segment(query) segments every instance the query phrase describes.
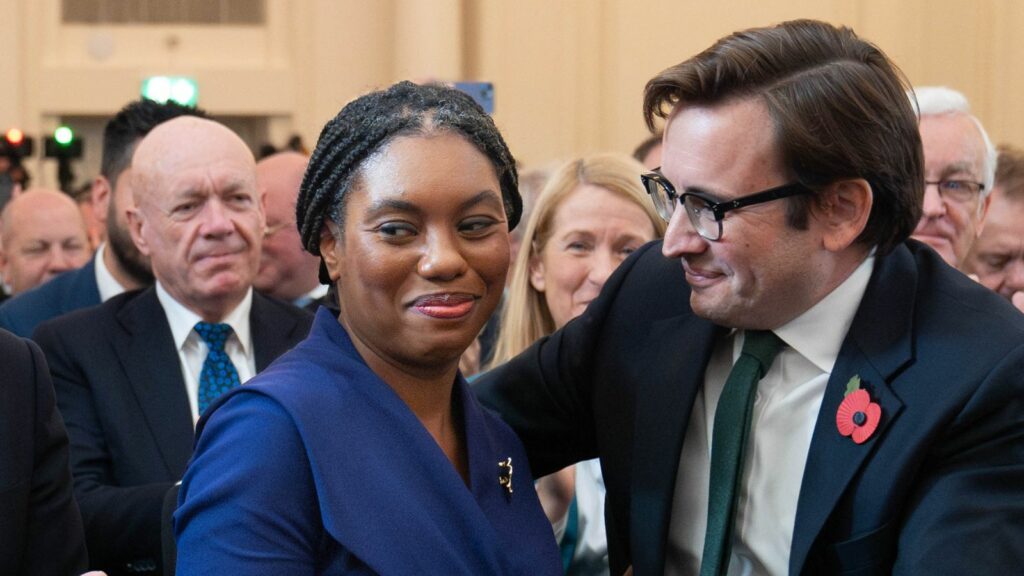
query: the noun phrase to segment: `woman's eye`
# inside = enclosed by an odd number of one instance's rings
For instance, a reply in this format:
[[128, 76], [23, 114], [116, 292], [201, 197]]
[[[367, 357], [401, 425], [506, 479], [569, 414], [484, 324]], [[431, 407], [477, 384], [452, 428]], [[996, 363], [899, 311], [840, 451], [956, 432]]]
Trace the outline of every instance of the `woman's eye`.
[[581, 241], [574, 241], [567, 244], [566, 249], [571, 252], [587, 252], [590, 248], [589, 244]]
[[490, 230], [498, 221], [491, 218], [472, 218], [464, 221], [460, 224], [459, 228], [461, 232], [472, 234], [480, 234]]
[[391, 222], [389, 223], [384, 223], [377, 227], [377, 232], [389, 239], [399, 239], [413, 236], [416, 232], [412, 226], [406, 223]]

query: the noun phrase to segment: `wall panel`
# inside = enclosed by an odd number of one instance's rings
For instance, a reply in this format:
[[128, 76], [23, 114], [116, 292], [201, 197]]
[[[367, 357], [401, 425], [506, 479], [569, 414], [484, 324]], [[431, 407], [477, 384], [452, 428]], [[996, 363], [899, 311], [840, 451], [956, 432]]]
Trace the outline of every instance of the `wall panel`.
[[200, 80], [201, 104], [218, 114], [261, 116], [275, 142], [296, 131], [312, 146], [323, 124], [352, 97], [403, 78], [486, 80], [496, 83], [496, 119], [522, 163], [535, 164], [601, 150], [629, 151], [647, 134], [640, 113], [643, 84], [657, 72], [692, 55], [734, 30], [800, 17], [816, 18], [848, 25], [883, 48], [915, 84], [945, 84], [963, 91], [996, 140], [1024, 145], [1024, 77], [1019, 63], [1024, 57], [1024, 1], [1007, 0], [736, 0], [713, 3], [685, 0], [264, 0], [265, 25], [252, 27], [67, 25], [60, 22], [60, 0], [0, 0], [0, 8], [8, 17], [7, 32], [0, 41], [7, 56], [0, 67], [8, 88], [0, 93], [0, 121], [36, 131], [52, 127], [62, 114], [107, 116], [136, 95], [143, 76], [159, 73], [191, 74]]

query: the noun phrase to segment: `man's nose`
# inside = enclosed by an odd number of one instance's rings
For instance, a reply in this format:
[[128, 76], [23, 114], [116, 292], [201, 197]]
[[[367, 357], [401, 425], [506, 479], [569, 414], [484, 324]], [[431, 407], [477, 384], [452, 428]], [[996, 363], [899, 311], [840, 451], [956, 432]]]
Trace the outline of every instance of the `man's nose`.
[[201, 234], [208, 236], [221, 236], [229, 233], [234, 230], [234, 224], [229, 209], [219, 199], [210, 199], [204, 208]]
[[1003, 289], [1002, 291], [1005, 295], [1010, 296], [1016, 292], [1024, 291], [1024, 254], [1015, 258], [1007, 264]]
[[941, 197], [937, 183], [926, 183], [924, 193], [923, 215], [932, 218], [943, 216], [946, 212], [946, 205], [944, 199]]
[[76, 267], [76, 263], [73, 254], [59, 245], [54, 245], [51, 249], [49, 264], [47, 268], [48, 272], [55, 274], [70, 270]]
[[699, 235], [693, 227], [684, 208], [677, 203], [676, 207], [669, 222], [668, 228], [664, 237], [662, 252], [668, 258], [680, 258], [690, 255], [702, 253], [708, 248], [708, 241]]

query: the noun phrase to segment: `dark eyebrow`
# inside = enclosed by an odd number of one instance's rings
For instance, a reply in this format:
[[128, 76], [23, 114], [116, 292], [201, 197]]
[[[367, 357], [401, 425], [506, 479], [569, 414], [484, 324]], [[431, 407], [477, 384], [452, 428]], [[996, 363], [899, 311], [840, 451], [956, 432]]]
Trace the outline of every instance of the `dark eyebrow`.
[[370, 205], [367, 209], [366, 218], [371, 219], [381, 213], [388, 212], [409, 212], [419, 214], [421, 211], [417, 205], [407, 201], [391, 198], [387, 198]]
[[[404, 200], [392, 198], [386, 198], [375, 203], [368, 207], [366, 214], [366, 219], [371, 219], [382, 213], [389, 212], [403, 212], [416, 214], [420, 214], [422, 211], [418, 205]], [[499, 195], [492, 190], [485, 190], [476, 194], [472, 197], [462, 202], [459, 207], [461, 212], [479, 204], [488, 204], [495, 208], [503, 208], [504, 204]]]
[[703, 199], [711, 201], [716, 203], [720, 203], [724, 201], [721, 196], [700, 187], [688, 187], [683, 190], [686, 193], [695, 195]]
[[488, 189], [480, 192], [463, 202], [459, 207], [463, 210], [467, 209], [479, 204], [484, 204], [500, 209], [504, 207], [504, 204], [500, 196], [492, 190]]

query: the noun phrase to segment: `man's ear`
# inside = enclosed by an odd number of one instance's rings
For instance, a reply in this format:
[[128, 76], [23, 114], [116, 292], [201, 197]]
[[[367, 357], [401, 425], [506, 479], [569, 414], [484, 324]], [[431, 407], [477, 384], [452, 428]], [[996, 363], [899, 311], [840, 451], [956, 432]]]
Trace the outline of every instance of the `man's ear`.
[[816, 201], [812, 203], [812, 217], [821, 228], [824, 248], [832, 252], [841, 252], [854, 243], [866, 227], [873, 204], [873, 193], [870, 185], [865, 179], [851, 179], [834, 182], [817, 195]]
[[320, 242], [319, 244], [322, 261], [326, 267], [331, 282], [337, 282], [341, 275], [342, 267], [341, 259], [337, 252], [337, 248], [340, 241], [338, 237], [341, 235], [341, 231], [333, 221], [325, 220], [325, 224], [321, 231]]
[[141, 253], [146, 256], [150, 256], [150, 248], [144, 237], [143, 230], [147, 224], [144, 216], [138, 207], [134, 206], [126, 211], [127, 221], [130, 234], [133, 241], [136, 246]]
[[108, 212], [112, 194], [112, 184], [103, 176], [98, 174], [92, 182], [91, 193], [91, 199], [93, 206], [94, 216], [100, 224], [106, 226]]

